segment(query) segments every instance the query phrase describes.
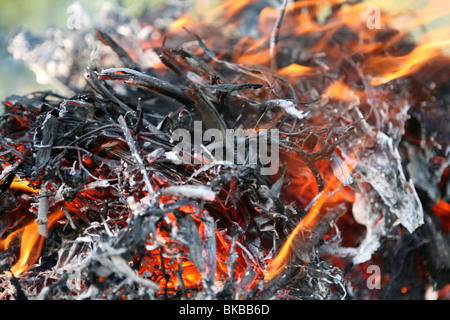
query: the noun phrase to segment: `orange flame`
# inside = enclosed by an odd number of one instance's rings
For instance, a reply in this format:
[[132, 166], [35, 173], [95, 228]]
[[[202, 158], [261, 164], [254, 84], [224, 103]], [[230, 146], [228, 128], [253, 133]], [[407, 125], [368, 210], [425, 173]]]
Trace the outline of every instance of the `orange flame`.
[[352, 88], [346, 84], [340, 81], [335, 81], [337, 82], [334, 82], [328, 87], [324, 93], [327, 97], [334, 99], [339, 99], [348, 102], [353, 102], [358, 101], [358, 98], [362, 98], [364, 94], [360, 91]]
[[237, 14], [244, 8], [253, 2], [255, 2], [255, 0], [246, 0], [240, 1], [226, 0], [223, 5], [218, 8], [220, 10], [225, 10], [225, 18], [229, 20], [235, 15]]
[[312, 67], [305, 66], [298, 64], [294, 63], [286, 67], [282, 68], [277, 71], [277, 75], [284, 77], [290, 81], [295, 81], [296, 78], [303, 76], [309, 75], [313, 75], [317, 72], [316, 68]]
[[183, 31], [183, 28], [191, 29], [190, 28], [193, 22], [192, 21], [190, 17], [186, 14], [177, 19], [172, 22], [169, 29], [171, 33], [175, 33]]
[[441, 199], [439, 199], [437, 203], [432, 207], [432, 209], [435, 215], [440, 219], [442, 227], [444, 228], [445, 232], [449, 232], [450, 230], [450, 203], [446, 202]]
[[[37, 260], [41, 253], [45, 238], [40, 235], [38, 231], [38, 226], [33, 220], [30, 223], [8, 235], [5, 239], [0, 241], [0, 249], [6, 250], [17, 237], [21, 234], [20, 256], [16, 264], [12, 266], [11, 271], [15, 276], [19, 275], [30, 268]], [[48, 226], [49, 228], [64, 215], [63, 210], [59, 210], [48, 215]]]
[[40, 192], [39, 191], [39, 189], [35, 188], [29, 184], [29, 182], [22, 180], [14, 179], [11, 184], [10, 187], [10, 189], [17, 190], [19, 190], [23, 192], [36, 193]]
[[[438, 40], [422, 44], [416, 48], [410, 53], [404, 56], [394, 57], [383, 57], [374, 62], [369, 68], [372, 69], [382, 68], [383, 71], [372, 79], [371, 84], [375, 86], [387, 83], [398, 78], [408, 76], [416, 72], [432, 59], [442, 54], [442, 49], [446, 47], [450, 46], [450, 40]], [[444, 35], [450, 36], [450, 32], [447, 32], [442, 34]]]
[[[320, 214], [320, 210], [324, 204], [329, 198], [333, 191], [337, 191], [341, 184], [341, 183], [337, 177], [333, 175], [332, 178], [328, 181], [326, 186], [307, 214], [299, 223], [291, 233], [278, 254], [270, 264], [266, 276], [267, 279], [272, 279], [285, 269], [289, 262], [291, 256], [295, 253], [291, 252], [298, 246], [294, 246], [294, 241], [301, 241], [305, 244], [309, 240], [312, 233], [323, 218]], [[351, 172], [353, 170], [353, 160], [356, 158], [359, 148], [340, 165], [343, 166], [347, 166]]]

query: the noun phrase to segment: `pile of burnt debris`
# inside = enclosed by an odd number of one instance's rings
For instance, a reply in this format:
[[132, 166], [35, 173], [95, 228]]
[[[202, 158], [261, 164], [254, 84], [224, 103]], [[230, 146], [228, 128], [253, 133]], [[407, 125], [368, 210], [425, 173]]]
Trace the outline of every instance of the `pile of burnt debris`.
[[[349, 5], [334, 5], [326, 17], [318, 15], [318, 5], [284, 1], [280, 7], [271, 7], [264, 0], [237, 6], [237, 1], [225, 1], [216, 20], [198, 22], [195, 15], [181, 15], [177, 3], [133, 18], [123, 9], [107, 5], [94, 17], [74, 4], [82, 18], [77, 28], [52, 28], [38, 36], [23, 28], [9, 38], [9, 49], [39, 74], [43, 74], [55, 84], [55, 92], [41, 92], [5, 97], [0, 140], [0, 189], [0, 298], [7, 299], [377, 299], [424, 298], [433, 293], [443, 299], [450, 270], [448, 152], [449, 130], [449, 60], [438, 54], [413, 72], [391, 80], [383, 80], [377, 60], [386, 65], [385, 57], [406, 57], [419, 46], [408, 36], [387, 26], [377, 32], [348, 24], [343, 18]], [[293, 28], [308, 15], [310, 24]], [[308, 31], [312, 20], [320, 27]]]

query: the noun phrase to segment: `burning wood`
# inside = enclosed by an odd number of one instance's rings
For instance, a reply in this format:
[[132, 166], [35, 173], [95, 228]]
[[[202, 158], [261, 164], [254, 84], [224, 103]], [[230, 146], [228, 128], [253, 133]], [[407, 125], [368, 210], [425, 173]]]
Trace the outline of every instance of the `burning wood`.
[[[109, 8], [77, 30], [49, 30], [36, 47], [34, 35], [24, 29], [10, 38], [10, 50], [63, 86], [68, 93], [39, 92], [5, 98], [0, 145], [1, 172], [0, 259], [2, 299], [314, 299], [423, 298], [430, 289], [445, 297], [450, 273], [448, 147], [448, 79], [450, 61], [441, 51], [448, 43], [441, 34], [430, 35], [426, 43], [415, 42], [389, 25], [395, 16], [386, 14], [381, 29], [368, 28], [361, 14], [367, 11], [366, 2], [320, 1], [283, 2], [277, 9], [256, 1], [228, 1], [211, 12], [218, 16], [213, 22], [197, 21], [188, 13], [170, 23], [154, 17], [168, 17], [174, 9], [170, 6], [139, 19], [126, 16], [120, 8]], [[44, 64], [37, 58], [52, 47], [63, 52], [63, 61], [48, 55]], [[259, 24], [250, 18], [258, 12]], [[61, 38], [72, 45], [59, 46]], [[328, 4], [329, 13], [319, 9]]]

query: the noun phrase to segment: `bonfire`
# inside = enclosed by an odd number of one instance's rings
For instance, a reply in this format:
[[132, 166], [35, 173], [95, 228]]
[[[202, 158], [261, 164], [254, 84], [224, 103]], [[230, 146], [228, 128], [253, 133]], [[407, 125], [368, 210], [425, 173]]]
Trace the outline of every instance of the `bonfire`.
[[36, 74], [52, 82], [56, 90], [4, 97], [0, 137], [0, 299], [177, 299], [190, 300], [417, 299], [449, 297], [450, 256], [449, 121], [450, 60], [446, 55], [450, 30], [426, 30], [421, 38], [412, 34], [427, 22], [449, 14], [435, 0], [422, 9], [426, 16], [398, 23], [409, 11], [383, 11], [381, 3], [335, 0], [281, 1], [227, 1], [202, 13], [168, 3], [157, 10], [149, 7], [140, 17], [130, 16], [124, 8], [107, 5], [93, 15], [75, 3], [70, 7], [76, 19], [65, 28], [50, 28], [39, 36], [24, 27], [8, 37], [8, 49], [18, 58], [23, 59]]

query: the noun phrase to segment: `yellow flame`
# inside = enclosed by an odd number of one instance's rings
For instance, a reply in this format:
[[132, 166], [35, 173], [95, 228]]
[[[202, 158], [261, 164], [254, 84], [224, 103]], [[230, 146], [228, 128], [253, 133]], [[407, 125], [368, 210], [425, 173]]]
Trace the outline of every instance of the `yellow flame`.
[[446, 40], [444, 41], [430, 42], [417, 47], [411, 52], [405, 56], [393, 57], [382, 57], [375, 63], [381, 67], [386, 66], [383, 72], [372, 79], [370, 83], [374, 86], [384, 84], [393, 80], [413, 74], [424, 66], [427, 62], [441, 54], [444, 47], [450, 46], [450, 40]]
[[24, 192], [37, 193], [39, 192], [39, 189], [35, 188], [32, 186], [30, 186], [29, 182], [24, 180], [16, 179], [14, 179], [10, 186], [10, 189], [14, 189], [19, 190]]
[[[8, 237], [0, 242], [0, 249], [6, 250], [11, 245], [13, 241], [21, 235], [21, 240], [20, 255], [18, 261], [11, 267], [11, 271], [16, 277], [25, 271], [26, 271], [36, 262], [40, 255], [44, 242], [45, 238], [40, 235], [38, 231], [38, 226], [33, 220], [30, 223], [8, 235]], [[64, 215], [63, 210], [58, 210], [48, 216], [48, 226], [49, 228]]]
[[192, 22], [192, 21], [189, 16], [189, 15], [186, 14], [177, 19], [172, 22], [169, 29], [171, 33], [175, 33], [179, 32], [183, 30], [183, 28], [189, 28]]

